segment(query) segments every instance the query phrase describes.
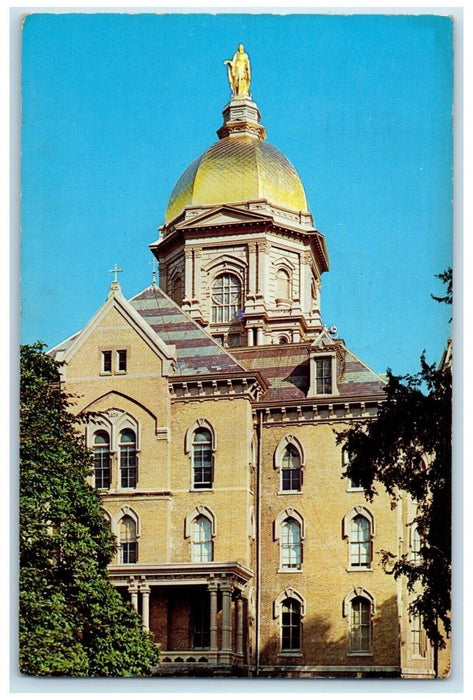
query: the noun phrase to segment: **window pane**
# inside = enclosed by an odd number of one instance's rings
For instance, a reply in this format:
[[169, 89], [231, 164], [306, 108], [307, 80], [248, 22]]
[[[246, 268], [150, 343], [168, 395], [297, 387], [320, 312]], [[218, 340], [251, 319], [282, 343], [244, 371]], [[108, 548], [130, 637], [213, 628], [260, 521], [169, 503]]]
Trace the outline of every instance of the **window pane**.
[[300, 610], [300, 605], [298, 601], [289, 598], [283, 601], [281, 619], [281, 642], [282, 650], [299, 650], [301, 637], [300, 632], [301, 623]]
[[281, 534], [281, 568], [296, 569], [300, 568], [301, 562], [301, 547], [300, 526], [296, 521], [287, 519], [283, 524]]
[[369, 651], [371, 646], [371, 617], [370, 602], [363, 598], [357, 597], [351, 602], [351, 628], [350, 632], [351, 638], [351, 651]]
[[316, 390], [318, 394], [328, 394], [332, 393], [332, 358], [320, 358], [315, 360], [316, 368]]
[[235, 275], [229, 274], [223, 274], [216, 279], [212, 288], [212, 321], [215, 323], [229, 322], [237, 319], [241, 306], [241, 285], [239, 280]]
[[365, 517], [358, 515], [351, 521], [350, 530], [350, 566], [362, 566], [366, 567], [370, 565], [371, 561], [371, 540], [370, 523]]
[[192, 527], [192, 560], [196, 562], [208, 562], [212, 561], [212, 546], [211, 523], [205, 516], [199, 516], [194, 521]]
[[298, 451], [293, 445], [289, 444], [284, 450], [281, 465], [282, 463], [281, 478], [282, 490], [300, 490], [301, 481], [300, 460], [300, 456]]

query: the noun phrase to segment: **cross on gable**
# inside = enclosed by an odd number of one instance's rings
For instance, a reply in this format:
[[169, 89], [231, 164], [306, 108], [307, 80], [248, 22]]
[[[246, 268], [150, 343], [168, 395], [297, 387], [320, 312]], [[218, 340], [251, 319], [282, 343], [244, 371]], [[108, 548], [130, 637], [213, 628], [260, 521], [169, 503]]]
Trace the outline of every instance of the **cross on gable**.
[[119, 268], [118, 267], [116, 262], [115, 265], [113, 269], [109, 270], [109, 272], [115, 275], [114, 279], [114, 283], [118, 281], [117, 275], [119, 274], [117, 273], [123, 272], [123, 269]]

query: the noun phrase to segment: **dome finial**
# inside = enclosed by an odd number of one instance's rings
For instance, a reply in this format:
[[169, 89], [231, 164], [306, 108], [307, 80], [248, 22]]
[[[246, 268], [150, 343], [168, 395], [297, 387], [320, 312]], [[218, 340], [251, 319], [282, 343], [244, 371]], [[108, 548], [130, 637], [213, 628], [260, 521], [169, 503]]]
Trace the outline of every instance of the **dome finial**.
[[251, 74], [249, 56], [245, 53], [243, 44], [239, 44], [236, 52], [231, 60], [225, 60], [224, 63], [228, 69], [228, 76], [233, 98], [241, 98], [250, 97], [250, 88]]

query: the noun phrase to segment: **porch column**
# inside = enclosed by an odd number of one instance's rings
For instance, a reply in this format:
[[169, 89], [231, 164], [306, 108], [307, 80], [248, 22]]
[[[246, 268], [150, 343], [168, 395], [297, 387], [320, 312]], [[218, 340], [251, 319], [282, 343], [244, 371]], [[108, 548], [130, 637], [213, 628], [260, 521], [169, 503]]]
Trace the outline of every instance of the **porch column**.
[[213, 582], [208, 585], [208, 589], [210, 594], [210, 651], [217, 651], [218, 646], [217, 639], [217, 584]]
[[140, 583], [140, 591], [142, 595], [142, 622], [144, 630], [149, 631], [149, 604], [150, 588], [146, 582]]
[[220, 588], [222, 592], [222, 651], [230, 652], [232, 650], [231, 645], [231, 591], [231, 584], [227, 583], [221, 583]]
[[237, 645], [236, 652], [239, 654], [243, 654], [243, 600], [241, 596], [238, 596], [236, 600], [236, 611], [237, 633]]
[[129, 592], [131, 597], [131, 602], [135, 610], [138, 612], [138, 588], [137, 584], [134, 579], [131, 579], [130, 582], [128, 589]]

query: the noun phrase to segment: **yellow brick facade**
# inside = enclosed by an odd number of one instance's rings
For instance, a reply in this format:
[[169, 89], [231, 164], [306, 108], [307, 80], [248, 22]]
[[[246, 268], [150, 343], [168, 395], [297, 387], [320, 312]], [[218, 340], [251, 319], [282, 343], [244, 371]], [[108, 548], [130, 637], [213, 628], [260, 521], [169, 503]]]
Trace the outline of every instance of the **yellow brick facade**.
[[[110, 579], [132, 602], [161, 650], [159, 673], [175, 675], [228, 675], [302, 677], [433, 677], [433, 651], [408, 617], [408, 591], [381, 567], [381, 551], [410, 552], [410, 529], [416, 506], [401, 497], [395, 508], [382, 490], [372, 503], [343, 477], [343, 456], [335, 434], [355, 422], [373, 419], [383, 398], [383, 380], [363, 364], [320, 320], [320, 276], [329, 268], [323, 235], [315, 229], [310, 212], [291, 210], [286, 203], [254, 198], [244, 202], [219, 202], [217, 191], [215, 204], [193, 202], [163, 227], [161, 239], [150, 246], [160, 263], [161, 290], [155, 283], [131, 300], [124, 299], [118, 281], [112, 284], [107, 301], [81, 332], [54, 349], [52, 355], [64, 362], [63, 379], [67, 391], [77, 396], [76, 412], [90, 415], [83, 432], [95, 458], [94, 484], [99, 488], [104, 509], [117, 540], [117, 554], [110, 567]], [[238, 139], [260, 139], [261, 132], [253, 101], [232, 101], [224, 113], [229, 140], [225, 158], [235, 158], [235, 177], [239, 176]], [[445, 673], [449, 659], [441, 661], [440, 672]], [[218, 163], [207, 166], [216, 178]]]

